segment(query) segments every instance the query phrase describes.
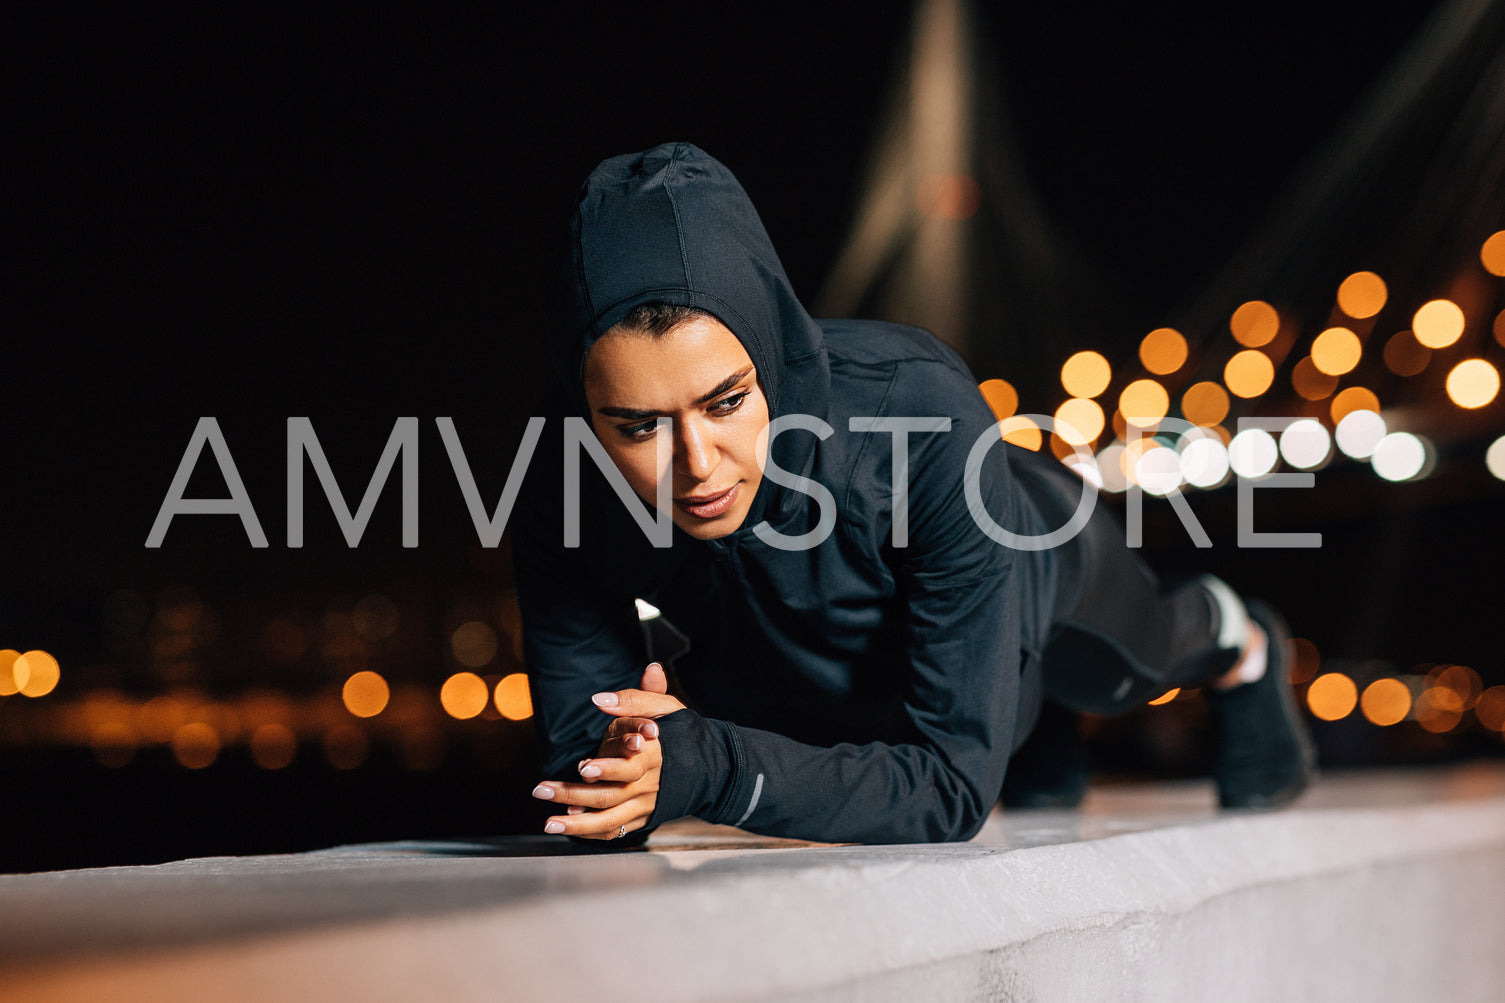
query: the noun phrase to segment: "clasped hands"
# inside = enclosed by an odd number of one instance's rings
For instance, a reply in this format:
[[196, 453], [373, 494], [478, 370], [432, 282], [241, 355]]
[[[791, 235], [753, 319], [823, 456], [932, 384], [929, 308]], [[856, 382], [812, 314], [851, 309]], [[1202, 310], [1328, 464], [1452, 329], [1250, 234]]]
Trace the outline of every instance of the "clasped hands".
[[581, 782], [548, 780], [536, 785], [532, 796], [566, 806], [563, 814], [550, 816], [545, 826], [546, 833], [609, 840], [644, 827], [656, 806], [662, 760], [658, 725], [654, 719], [672, 714], [686, 706], [667, 692], [667, 680], [662, 666], [655, 661], [646, 667], [638, 689], [598, 693], [591, 698], [599, 710], [613, 717], [594, 756], [577, 763]]

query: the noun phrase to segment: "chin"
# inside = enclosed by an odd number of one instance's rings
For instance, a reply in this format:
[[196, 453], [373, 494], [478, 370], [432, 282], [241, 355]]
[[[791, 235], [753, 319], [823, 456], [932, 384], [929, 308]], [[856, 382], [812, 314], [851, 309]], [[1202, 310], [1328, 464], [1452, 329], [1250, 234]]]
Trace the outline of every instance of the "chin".
[[695, 539], [704, 540], [718, 539], [730, 535], [740, 528], [745, 518], [745, 513], [737, 514], [734, 518], [730, 513], [714, 520], [694, 520], [691, 524], [678, 520], [674, 520], [680, 529]]

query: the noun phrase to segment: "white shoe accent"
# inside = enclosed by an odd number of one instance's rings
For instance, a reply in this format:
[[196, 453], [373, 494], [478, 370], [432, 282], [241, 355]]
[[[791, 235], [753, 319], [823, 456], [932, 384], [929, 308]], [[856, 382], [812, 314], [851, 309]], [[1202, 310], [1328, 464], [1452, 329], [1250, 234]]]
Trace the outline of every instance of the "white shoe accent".
[[1220, 579], [1210, 574], [1199, 575], [1198, 582], [1211, 597], [1218, 614], [1218, 632], [1217, 643], [1219, 648], [1242, 650], [1248, 642], [1250, 634], [1248, 613], [1235, 591]]

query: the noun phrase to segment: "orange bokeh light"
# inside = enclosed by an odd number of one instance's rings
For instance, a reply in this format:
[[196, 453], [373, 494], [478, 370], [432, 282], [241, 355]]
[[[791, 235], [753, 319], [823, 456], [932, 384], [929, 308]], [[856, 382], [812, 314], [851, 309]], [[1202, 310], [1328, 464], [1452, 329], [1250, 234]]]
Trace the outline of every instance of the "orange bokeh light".
[[1226, 390], [1217, 382], [1203, 381], [1195, 384], [1186, 390], [1182, 398], [1182, 412], [1187, 421], [1200, 426], [1216, 425], [1226, 417], [1229, 411], [1230, 401]]
[[1307, 690], [1307, 703], [1314, 716], [1325, 721], [1341, 720], [1353, 711], [1358, 701], [1358, 692], [1355, 683], [1346, 674], [1333, 672], [1316, 677]]
[[1269, 389], [1274, 380], [1274, 366], [1269, 357], [1253, 348], [1236, 353], [1227, 363], [1224, 370], [1224, 382], [1232, 394], [1245, 399], [1257, 397]]
[[1188, 347], [1185, 338], [1177, 331], [1171, 328], [1159, 328], [1150, 332], [1142, 339], [1139, 349], [1139, 356], [1142, 363], [1149, 372], [1158, 375], [1165, 375], [1175, 372], [1184, 364], [1188, 356]]

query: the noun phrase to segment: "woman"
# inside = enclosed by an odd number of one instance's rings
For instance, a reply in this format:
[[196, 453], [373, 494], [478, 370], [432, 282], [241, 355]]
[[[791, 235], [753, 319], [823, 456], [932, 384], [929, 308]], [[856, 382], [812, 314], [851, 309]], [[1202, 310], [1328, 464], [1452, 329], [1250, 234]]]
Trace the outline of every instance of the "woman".
[[[539, 449], [513, 523], [514, 559], [545, 779], [533, 793], [558, 807], [545, 831], [634, 844], [660, 823], [687, 814], [765, 834], [837, 842], [909, 842], [969, 839], [1003, 792], [1006, 769], [1048, 704], [1101, 713], [1129, 710], [1175, 685], [1206, 685], [1220, 729], [1215, 776], [1224, 806], [1266, 806], [1286, 802], [1306, 785], [1312, 760], [1288, 693], [1285, 634], [1278, 617], [1206, 575], [1165, 593], [1100, 508], [1082, 525], [1091, 489], [1054, 460], [998, 441], [994, 418], [962, 360], [926, 332], [882, 322], [813, 320], [797, 300], [750, 201], [726, 167], [687, 143], [605, 160], [586, 180], [572, 224], [563, 321], [552, 341], [561, 386], [549, 431], [561, 440]], [[675, 695], [640, 626], [635, 599], [655, 606], [689, 644], [674, 660]], [[1018, 800], [1069, 802], [1080, 796], [1083, 771], [1047, 761]]]

